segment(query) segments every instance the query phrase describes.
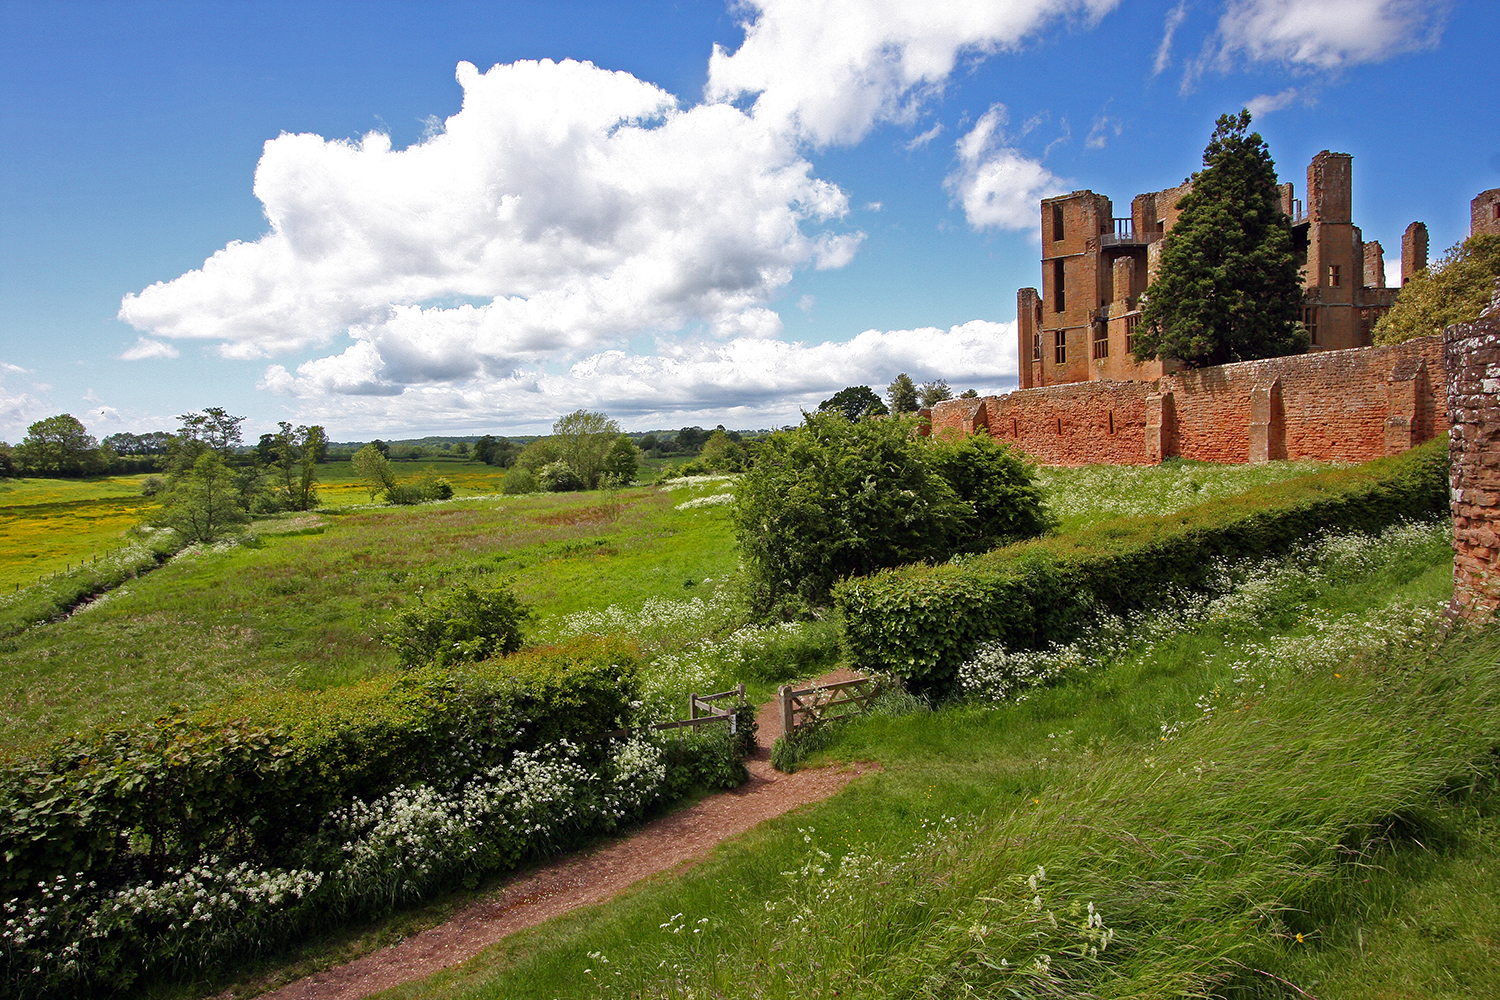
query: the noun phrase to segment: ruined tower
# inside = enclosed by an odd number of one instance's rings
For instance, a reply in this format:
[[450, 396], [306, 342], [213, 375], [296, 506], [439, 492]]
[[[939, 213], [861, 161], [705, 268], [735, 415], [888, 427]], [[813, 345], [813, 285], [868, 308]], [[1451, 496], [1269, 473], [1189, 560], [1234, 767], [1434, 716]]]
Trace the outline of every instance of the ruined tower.
[[1401, 267], [1401, 282], [1403, 286], [1416, 274], [1428, 267], [1428, 232], [1424, 222], [1412, 222], [1405, 231], [1402, 240]]
[[1483, 233], [1500, 235], [1500, 188], [1483, 191], [1471, 201], [1471, 222], [1470, 235]]
[[[1150, 380], [1180, 367], [1172, 360], [1136, 362], [1131, 353], [1141, 310], [1141, 296], [1157, 275], [1162, 241], [1177, 222], [1179, 202], [1191, 188], [1191, 184], [1136, 196], [1129, 217], [1113, 217], [1111, 199], [1087, 190], [1041, 201], [1042, 287], [1018, 290], [1018, 356], [1021, 388], [1091, 380]], [[1308, 204], [1305, 213], [1290, 183], [1279, 185], [1280, 205], [1292, 224], [1293, 248], [1303, 266], [1304, 320], [1314, 351], [1368, 346], [1372, 326], [1394, 300], [1396, 290], [1385, 288], [1383, 249], [1377, 242], [1366, 245], [1352, 219], [1352, 156], [1324, 150], [1308, 165]], [[1425, 227], [1414, 223], [1403, 239], [1403, 281], [1417, 253], [1407, 247], [1421, 237], [1420, 259], [1425, 267]]]

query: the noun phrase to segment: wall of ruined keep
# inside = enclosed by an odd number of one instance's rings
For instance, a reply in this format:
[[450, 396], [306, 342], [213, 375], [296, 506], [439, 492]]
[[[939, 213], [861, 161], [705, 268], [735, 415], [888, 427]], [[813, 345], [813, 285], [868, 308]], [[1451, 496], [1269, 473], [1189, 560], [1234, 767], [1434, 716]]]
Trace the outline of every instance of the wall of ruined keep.
[[1470, 235], [1483, 233], [1500, 234], [1500, 188], [1483, 191], [1471, 201], [1471, 222]]
[[1321, 352], [1167, 374], [1153, 381], [1091, 381], [1019, 390], [1006, 395], [940, 402], [932, 409], [932, 432], [938, 434], [964, 434], [985, 430], [1000, 440], [1015, 443], [1037, 461], [1047, 465], [1150, 464], [1175, 456], [1227, 464], [1286, 458], [1359, 462], [1400, 452], [1437, 435], [1445, 425], [1446, 383], [1442, 337], [1427, 337], [1392, 346]]
[[1466, 616], [1491, 617], [1500, 606], [1500, 308], [1492, 307], [1486, 318], [1448, 328], [1444, 335], [1450, 402], [1451, 507], [1454, 524], [1454, 602], [1459, 611]]

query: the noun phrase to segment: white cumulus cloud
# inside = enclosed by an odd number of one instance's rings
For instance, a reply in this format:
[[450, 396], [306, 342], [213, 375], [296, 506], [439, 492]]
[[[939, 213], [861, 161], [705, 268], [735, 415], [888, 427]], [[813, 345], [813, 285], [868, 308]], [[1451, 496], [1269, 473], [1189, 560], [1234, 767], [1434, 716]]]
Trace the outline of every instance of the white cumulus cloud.
[[1436, 44], [1446, 20], [1448, 3], [1425, 0], [1230, 0], [1219, 22], [1218, 57], [1226, 64], [1236, 53], [1254, 61], [1279, 62], [1296, 68], [1329, 71], [1360, 63], [1380, 62], [1390, 56]]
[[144, 337], [138, 337], [137, 342], [125, 350], [118, 356], [120, 360], [131, 361], [150, 359], [169, 359], [179, 357], [178, 349], [165, 342]]
[[945, 181], [946, 186], [963, 209], [970, 225], [977, 229], [988, 228], [1023, 230], [1038, 226], [1038, 203], [1040, 199], [1066, 192], [1064, 184], [1039, 162], [1008, 146], [1003, 128], [1008, 119], [1005, 105], [994, 104], [976, 123], [974, 128], [956, 142], [958, 165]]
[[810, 408], [846, 385], [868, 384], [880, 391], [901, 370], [919, 381], [940, 377], [959, 387], [997, 388], [1016, 378], [1016, 324], [977, 320], [953, 327], [863, 332], [849, 341], [803, 344], [751, 336], [724, 341], [661, 342], [653, 355], [631, 355], [619, 350], [597, 352], [556, 373], [532, 366], [499, 376], [371, 391], [383, 364], [366, 341], [340, 355], [304, 363], [294, 373], [277, 364], [268, 368], [261, 387], [303, 400], [298, 419], [335, 423], [348, 430], [432, 426], [493, 428], [498, 413], [512, 426], [545, 427], [562, 414], [580, 407], [603, 410], [635, 427], [666, 426], [701, 418], [738, 426], [769, 426], [795, 419], [799, 408]]
[[1052, 21], [1068, 17], [1093, 22], [1118, 5], [1118, 0], [763, 0], [749, 0], [744, 42], [733, 54], [716, 45], [710, 61], [707, 95], [713, 100], [738, 100], [752, 96], [754, 117], [816, 146], [856, 143], [879, 121], [911, 123], [925, 99], [940, 92], [959, 61], [1014, 48]]
[[[338, 370], [349, 391], [389, 393], [398, 385], [481, 376], [560, 352], [598, 350], [644, 331], [677, 329], [699, 321], [736, 331], [767, 329], [764, 303], [802, 267], [839, 267], [851, 260], [862, 234], [803, 231], [846, 214], [847, 198], [837, 187], [817, 179], [788, 139], [728, 104], [680, 109], [672, 95], [633, 76], [584, 63], [543, 61], [497, 65], [484, 74], [463, 62], [456, 73], [464, 92], [462, 109], [414, 146], [398, 151], [378, 132], [354, 142], [286, 134], [267, 142], [254, 178], [271, 230], [255, 242], [232, 242], [194, 271], [125, 297], [119, 316], [152, 338], [210, 340], [228, 357], [265, 357], [325, 345], [345, 330], [362, 344]], [[152, 357], [164, 341], [145, 338], [126, 357]]]

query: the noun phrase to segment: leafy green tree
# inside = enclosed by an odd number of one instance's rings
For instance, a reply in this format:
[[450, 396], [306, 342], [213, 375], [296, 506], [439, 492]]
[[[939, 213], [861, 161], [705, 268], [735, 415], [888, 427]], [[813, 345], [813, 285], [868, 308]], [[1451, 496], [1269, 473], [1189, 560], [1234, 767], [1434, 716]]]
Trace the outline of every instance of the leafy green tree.
[[1377, 344], [1393, 344], [1417, 337], [1440, 334], [1446, 326], [1474, 320], [1490, 302], [1495, 277], [1500, 276], [1500, 234], [1474, 234], [1447, 251], [1439, 262], [1414, 276], [1401, 289], [1394, 305], [1376, 324], [1372, 337]]
[[0, 441], [0, 478], [11, 478], [18, 474], [11, 447], [7, 442]]
[[217, 450], [209, 448], [201, 451], [192, 468], [180, 476], [167, 494], [157, 522], [175, 529], [186, 541], [210, 544], [223, 538], [249, 519], [235, 472], [225, 462]]
[[971, 398], [977, 398], [979, 394], [978, 394], [977, 390], [971, 388], [965, 390], [960, 394], [960, 398], [968, 399]]
[[732, 510], [737, 535], [749, 571], [753, 603], [762, 613], [785, 607], [789, 601], [825, 604], [836, 580], [888, 567], [946, 557], [952, 540], [972, 511], [927, 461], [927, 448], [909, 420], [849, 421], [840, 412], [806, 414], [802, 426], [773, 434], [761, 447], [754, 466], [740, 480]]
[[502, 480], [501, 489], [502, 494], [509, 495], [516, 495], [533, 493], [538, 491], [538, 484], [536, 474], [530, 469], [517, 463], [509, 468]]
[[164, 430], [139, 435], [127, 432], [116, 433], [104, 438], [101, 444], [109, 449], [116, 455], [128, 458], [135, 458], [165, 455], [170, 449], [172, 435]]
[[316, 504], [317, 457], [326, 451], [326, 434], [321, 426], [294, 426], [284, 421], [279, 423], [279, 433], [272, 435], [263, 435], [256, 453], [269, 465], [271, 476], [275, 484], [273, 491], [277, 506], [284, 509], [309, 510]]
[[997, 441], [987, 433], [977, 433], [958, 439], [940, 439], [931, 442], [929, 459], [934, 468], [973, 511], [950, 540], [950, 548], [957, 552], [980, 552], [1046, 532], [1054, 524], [1047, 512], [1044, 493], [1036, 477], [1036, 470], [1019, 451]]
[[605, 461], [621, 431], [618, 423], [603, 413], [579, 409], [560, 418], [554, 423], [552, 436], [561, 457], [574, 471], [587, 489], [595, 488], [604, 470]]
[[514, 464], [536, 473], [544, 466], [560, 460], [562, 456], [557, 443], [550, 438], [538, 438], [530, 443], [516, 456]]
[[688, 464], [709, 472], [722, 473], [736, 473], [745, 471], [749, 464], [749, 454], [743, 442], [737, 436], [717, 428], [709, 437], [700, 450], [698, 458]]
[[522, 646], [522, 627], [534, 614], [505, 585], [481, 590], [470, 583], [459, 583], [430, 603], [421, 601], [398, 612], [385, 631], [385, 641], [394, 648], [403, 666], [409, 668], [432, 664], [440, 666], [482, 660], [514, 652]]
[[890, 412], [878, 395], [868, 386], [861, 385], [844, 388], [819, 404], [819, 411], [835, 410], [841, 412], [850, 420], [857, 420], [869, 416], [885, 415]]
[[91, 474], [102, 470], [103, 462], [99, 444], [82, 423], [70, 414], [60, 414], [31, 424], [24, 439], [14, 450], [14, 463], [27, 472], [44, 476], [65, 476]]
[[351, 460], [356, 472], [365, 482], [372, 499], [385, 495], [389, 496], [397, 490], [398, 484], [394, 471], [389, 459], [379, 449], [374, 442], [364, 446], [355, 453]]
[[938, 402], [953, 398], [953, 393], [946, 381], [941, 378], [924, 383], [918, 391], [918, 398], [921, 408], [927, 408]]
[[919, 409], [919, 404], [917, 387], [909, 375], [903, 372], [898, 375], [889, 385], [886, 393], [890, 411], [895, 414], [914, 413]]
[[639, 452], [637, 448], [626, 435], [621, 434], [615, 441], [605, 459], [603, 473], [613, 485], [625, 485], [635, 481], [639, 470]]
[[1179, 218], [1163, 242], [1159, 275], [1147, 290], [1134, 355], [1136, 359], [1175, 358], [1194, 368], [1304, 352], [1308, 337], [1300, 322], [1302, 291], [1292, 247], [1290, 220], [1281, 210], [1274, 163], [1260, 134], [1247, 132], [1252, 118], [1247, 109], [1236, 115], [1221, 115], [1203, 157], [1204, 169], [1192, 177], [1192, 190], [1179, 201]]
[[233, 464], [242, 439], [241, 425], [245, 418], [228, 414], [222, 407], [210, 407], [201, 411], [179, 415], [180, 427], [172, 442], [166, 461], [167, 468], [174, 475], [183, 475], [195, 467], [198, 457], [206, 450], [214, 451], [227, 464]]
[[711, 432], [705, 431], [702, 427], [695, 426], [681, 428], [676, 435], [674, 441], [676, 450], [690, 454], [696, 454], [709, 438]]

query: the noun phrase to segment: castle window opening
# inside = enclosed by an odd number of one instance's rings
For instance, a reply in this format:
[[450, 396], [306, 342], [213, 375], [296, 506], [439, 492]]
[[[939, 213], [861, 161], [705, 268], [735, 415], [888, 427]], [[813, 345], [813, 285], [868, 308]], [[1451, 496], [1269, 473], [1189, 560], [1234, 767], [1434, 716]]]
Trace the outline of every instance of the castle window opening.
[[1107, 324], [1095, 324], [1092, 351], [1092, 356], [1094, 360], [1107, 359], [1109, 352], [1109, 343], [1107, 333]]
[[1033, 333], [1032, 342], [1033, 349], [1032, 356], [1032, 360], [1038, 362], [1042, 360], [1042, 348], [1041, 333]]
[[1318, 344], [1317, 310], [1315, 307], [1305, 309], [1303, 322], [1309, 338], [1309, 343], [1314, 345]]
[[1339, 287], [1341, 282], [1341, 270], [1340, 265], [1334, 264], [1328, 265], [1328, 287]]
[[1060, 313], [1064, 311], [1065, 305], [1064, 270], [1064, 260], [1058, 259], [1053, 262], [1054, 311]]
[[1019, 437], [1018, 428], [1018, 419], [1014, 417], [1012, 419], [1012, 435], [1017, 438]]
[[1140, 317], [1139, 315], [1126, 316], [1126, 340], [1125, 345], [1127, 353], [1133, 353], [1136, 346], [1136, 338]]
[[1064, 218], [1063, 209], [1060, 204], [1055, 204], [1051, 206], [1052, 222], [1052, 240], [1056, 242], [1064, 240]]
[[1066, 330], [1057, 330], [1054, 335], [1054, 359], [1056, 364], [1061, 365], [1066, 363]]
[[1112, 435], [1115, 433], [1115, 426], [1113, 412], [1112, 410], [1108, 412], [1108, 433]]

